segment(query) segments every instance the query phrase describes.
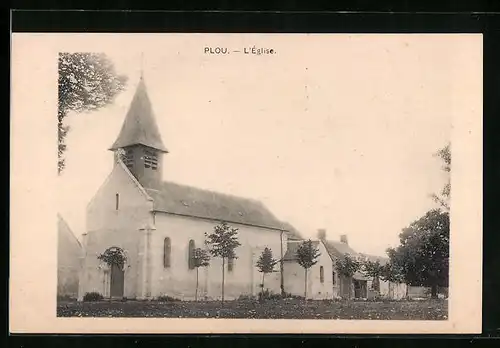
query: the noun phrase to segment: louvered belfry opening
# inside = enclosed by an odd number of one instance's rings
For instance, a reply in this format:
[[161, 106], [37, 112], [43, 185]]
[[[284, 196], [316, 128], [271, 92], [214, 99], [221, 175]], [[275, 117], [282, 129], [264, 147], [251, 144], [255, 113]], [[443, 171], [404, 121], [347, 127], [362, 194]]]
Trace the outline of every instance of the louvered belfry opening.
[[124, 164], [128, 167], [129, 170], [132, 170], [133, 166], [134, 158], [133, 154], [133, 150], [131, 148], [127, 148], [125, 151], [125, 156], [124, 154], [123, 160]]
[[157, 170], [158, 168], [158, 153], [156, 150], [152, 149], [144, 149], [144, 167], [146, 168], [150, 168], [153, 170]]

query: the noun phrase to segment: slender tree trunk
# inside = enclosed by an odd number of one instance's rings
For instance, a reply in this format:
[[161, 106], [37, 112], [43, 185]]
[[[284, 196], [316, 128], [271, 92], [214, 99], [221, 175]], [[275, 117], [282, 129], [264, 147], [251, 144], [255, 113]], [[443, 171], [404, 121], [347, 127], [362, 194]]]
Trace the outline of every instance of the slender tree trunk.
[[431, 298], [433, 299], [437, 299], [438, 297], [438, 289], [437, 285], [433, 284], [431, 287]]
[[195, 301], [199, 300], [198, 299], [198, 289], [199, 279], [199, 275], [198, 270], [199, 272], [199, 267], [197, 267], [196, 270], [196, 286], [195, 297]]
[[262, 294], [264, 291], [264, 286], [265, 276], [265, 272], [263, 272], [262, 283]]
[[351, 292], [352, 292], [353, 288], [352, 290], [353, 286], [352, 277], [349, 277], [348, 280], [348, 299], [351, 300], [352, 296]]
[[304, 294], [304, 299], [307, 300], [307, 268], [305, 268], [305, 279]]
[[283, 235], [284, 231], [281, 231], [280, 236], [280, 257], [281, 255], [280, 262], [280, 288], [282, 297], [286, 296], [285, 295], [284, 284], [284, 274], [283, 255]]
[[224, 280], [225, 274], [225, 259], [223, 256], [222, 261], [222, 302], [221, 300], [223, 306], [224, 303]]
[[112, 272], [112, 268], [113, 266], [111, 263], [109, 266], [109, 275], [108, 280], [109, 296], [109, 301], [113, 300], [112, 299], [111, 292], [112, 283], [111, 285], [111, 281], [112, 275], [111, 277]]

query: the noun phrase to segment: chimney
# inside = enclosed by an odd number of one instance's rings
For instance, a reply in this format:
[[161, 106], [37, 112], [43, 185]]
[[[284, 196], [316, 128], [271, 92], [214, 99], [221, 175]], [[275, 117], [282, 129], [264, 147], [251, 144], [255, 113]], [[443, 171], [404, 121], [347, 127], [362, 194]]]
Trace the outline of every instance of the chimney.
[[318, 238], [321, 240], [325, 240], [326, 238], [326, 230], [324, 229], [318, 229]]
[[340, 242], [345, 244], [348, 245], [348, 242], [347, 235], [341, 235], [340, 238]]

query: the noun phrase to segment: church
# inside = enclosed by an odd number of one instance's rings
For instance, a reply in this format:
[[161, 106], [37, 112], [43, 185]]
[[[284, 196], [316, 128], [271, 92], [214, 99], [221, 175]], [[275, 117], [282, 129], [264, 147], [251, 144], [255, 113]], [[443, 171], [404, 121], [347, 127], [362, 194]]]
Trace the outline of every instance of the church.
[[[346, 254], [360, 256], [348, 246], [347, 236], [343, 235], [340, 242], [326, 240], [326, 230], [319, 230], [318, 238], [312, 242], [320, 253], [316, 264], [308, 270], [306, 283], [304, 270], [297, 262], [296, 251], [303, 239], [293, 226], [276, 218], [262, 203], [256, 200], [207, 190], [163, 180], [163, 164], [169, 153], [160, 134], [142, 75], [118, 136], [109, 150], [114, 152], [114, 164], [111, 172], [87, 206], [86, 217], [86, 231], [78, 248], [79, 261], [67, 268], [62, 257], [59, 263], [61, 290], [66, 283], [78, 287], [78, 299], [82, 301], [86, 293], [97, 292], [106, 298], [147, 300], [165, 296], [186, 301], [198, 299], [211, 301], [220, 299], [222, 291], [222, 259], [212, 257], [209, 266], [196, 269], [193, 264], [194, 248], [204, 248], [207, 234], [223, 221], [238, 231], [238, 240], [241, 244], [235, 251], [237, 258], [225, 261], [225, 275], [224, 298], [230, 300], [245, 296], [256, 296], [261, 290], [262, 275], [256, 267], [257, 260], [266, 247], [272, 250], [274, 258], [282, 261], [271, 274], [266, 275], [265, 288], [275, 294], [283, 292], [303, 297], [305, 292], [308, 299], [367, 298], [380, 295], [400, 299], [405, 288], [398, 284], [383, 284], [388, 290], [382, 292], [382, 286], [374, 288], [372, 279], [368, 279], [358, 272], [352, 279], [343, 279], [336, 270], [335, 260]], [[116, 264], [103, 261], [102, 255], [118, 253], [122, 262]], [[78, 263], [80, 271], [76, 281], [67, 270], [75, 270]], [[65, 245], [61, 244], [60, 249], [66, 249]]]
[[[87, 206], [86, 217], [86, 233], [82, 235], [83, 252], [78, 293], [80, 301], [87, 292], [98, 292], [108, 298], [151, 299], [161, 296], [168, 296], [183, 300], [191, 300], [195, 298], [196, 272], [191, 261], [194, 248], [203, 247], [206, 233], [211, 234], [215, 226], [224, 221], [238, 230], [238, 239], [241, 244], [236, 250], [237, 258], [226, 261], [225, 282], [225, 299], [235, 299], [242, 295], [255, 296], [260, 290], [261, 275], [255, 265], [263, 249], [269, 247], [277, 259], [286, 252], [288, 232], [283, 222], [279, 221], [260, 201], [169, 182], [163, 181], [163, 163], [169, 153], [161, 137], [143, 76], [141, 77], [117, 139], [109, 149], [115, 153], [113, 169]], [[221, 298], [222, 261], [218, 258], [211, 258], [209, 267], [200, 267], [199, 272], [198, 298], [208, 300]], [[99, 258], [105, 251], [123, 251], [124, 266], [109, 266]], [[280, 293], [282, 279], [280, 270], [266, 276], [266, 288], [275, 293]]]

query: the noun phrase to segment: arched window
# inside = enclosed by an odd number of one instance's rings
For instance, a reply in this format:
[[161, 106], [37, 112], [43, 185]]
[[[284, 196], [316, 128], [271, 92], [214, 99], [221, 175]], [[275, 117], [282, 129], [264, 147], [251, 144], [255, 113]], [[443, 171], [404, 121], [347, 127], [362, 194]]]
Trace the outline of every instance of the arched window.
[[323, 283], [324, 283], [324, 267], [322, 266], [320, 266], [320, 282]]
[[190, 270], [195, 268], [194, 265], [194, 254], [195, 244], [194, 240], [190, 240], [189, 242], [188, 249], [188, 265]]
[[171, 264], [170, 260], [171, 258], [171, 241], [169, 237], [166, 237], [164, 240], [164, 268], [169, 268]]
[[228, 258], [227, 263], [228, 272], [232, 272], [234, 267], [234, 258]]

